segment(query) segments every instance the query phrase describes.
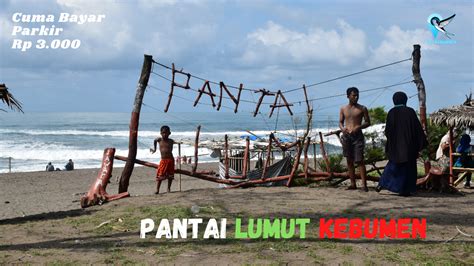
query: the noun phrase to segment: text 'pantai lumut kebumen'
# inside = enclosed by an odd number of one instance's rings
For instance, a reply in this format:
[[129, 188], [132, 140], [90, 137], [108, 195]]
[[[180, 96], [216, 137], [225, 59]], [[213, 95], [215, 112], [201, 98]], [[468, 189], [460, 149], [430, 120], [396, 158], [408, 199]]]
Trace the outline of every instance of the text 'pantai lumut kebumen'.
[[158, 239], [162, 238], [171, 239], [200, 238], [207, 239], [211, 238], [218, 239], [225, 239], [229, 236], [235, 239], [283, 239], [298, 238], [303, 239], [308, 238], [309, 229], [317, 233], [312, 236], [317, 238], [338, 239], [409, 239], [426, 238], [426, 219], [409, 218], [391, 219], [331, 218], [320, 218], [318, 223], [311, 224], [311, 218], [276, 218], [272, 219], [260, 218], [253, 218], [247, 219], [239, 218], [235, 218], [233, 223], [228, 226], [227, 222], [232, 220], [227, 218], [217, 219], [210, 219], [206, 221], [200, 218], [178, 219], [174, 219], [171, 221], [167, 219], [162, 219], [157, 223], [152, 219], [149, 218], [141, 220], [140, 227], [140, 238], [146, 238], [150, 236]]

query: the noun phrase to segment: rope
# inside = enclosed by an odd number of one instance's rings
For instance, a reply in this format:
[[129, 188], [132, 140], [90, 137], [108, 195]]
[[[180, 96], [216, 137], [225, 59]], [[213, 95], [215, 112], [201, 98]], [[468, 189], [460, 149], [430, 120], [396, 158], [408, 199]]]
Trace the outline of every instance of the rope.
[[[342, 79], [356, 75], [368, 72], [382, 68], [408, 61], [413, 59], [411, 57], [406, 59], [397, 61], [383, 65], [364, 70], [352, 73], [323, 81], [308, 85], [306, 88], [312, 87], [314, 86], [323, 84]], [[212, 84], [219, 85], [220, 83], [199, 77], [200, 76], [193, 75], [189, 73], [190, 76], [203, 81], [208, 81]], [[172, 70], [172, 68], [168, 66], [153, 60], [153, 63], [163, 67], [167, 69]], [[303, 89], [303, 87], [302, 86], [297, 88], [284, 91], [282, 92], [287, 93]], [[240, 87], [239, 87], [232, 85], [228, 85], [226, 84], [227, 87], [235, 89], [240, 89]], [[259, 91], [255, 89], [251, 89], [243, 88], [241, 89], [248, 91], [258, 92]]]
[[[202, 78], [198, 76], [190, 74], [190, 76], [196, 79], [203, 81], [207, 81], [212, 84], [219, 85], [221, 84], [218, 82], [217, 82]], [[170, 70], [172, 70], [172, 68], [163, 64], [160, 63], [154, 60], [153, 59], [153, 63], [154, 63]], [[226, 84], [226, 87], [237, 89], [240, 89], [240, 87], [235, 86]], [[244, 90], [251, 91], [257, 91], [255, 90], [245, 88], [241, 88]]]
[[[411, 56], [410, 58], [394, 62], [376, 67], [368, 69], [353, 73], [334, 78], [320, 82], [308, 85], [306, 88], [312, 87], [318, 85], [319, 85], [346, 78], [352, 76], [368, 72], [378, 69], [397, 64], [407, 61], [411, 60]], [[298, 90], [303, 89], [303, 87], [298, 87], [300, 88], [297, 88], [285, 91], [286, 93]]]
[[[379, 90], [397, 86], [407, 84], [413, 82], [414, 82], [414, 80], [410, 80], [412, 81], [401, 82], [394, 84], [381, 87], [373, 88], [372, 89], [360, 90], [360, 92], [365, 92]], [[346, 96], [346, 93], [342, 93], [344, 94], [339, 94], [322, 97], [309, 99], [308, 101], [310, 102], [332, 98], [344, 96]], [[171, 83], [171, 80], [157, 73], [153, 72], [152, 73], [161, 77], [166, 80], [170, 81]], [[242, 99], [239, 101], [250, 103], [254, 103], [255, 105], [255, 101], [251, 102], [253, 101], [243, 100]], [[295, 102], [290, 102], [294, 104], [298, 104], [302, 105], [300, 104], [306, 101], [297, 101]], [[266, 102], [262, 102], [262, 104], [269, 105], [273, 104], [274, 103]], [[189, 89], [198, 92], [200, 91], [191, 88]], [[230, 97], [223, 96], [223, 98], [228, 99], [230, 99]], [[167, 92], [160, 90], [161, 91], [167, 93]], [[192, 100], [187, 100], [190, 101]]]
[[[194, 125], [196, 128], [198, 125], [199, 124], [195, 124], [189, 121], [183, 119], [177, 116], [172, 115], [169, 113], [165, 113], [165, 112], [154, 107], [146, 104], [147, 103], [142, 102], [142, 105], [149, 108], [159, 112], [163, 113], [183, 122], [186, 123]], [[202, 126], [201, 127], [202, 129]]]
[[[376, 96], [368, 106], [369, 107], [371, 107], [374, 102], [384, 93], [388, 90], [386, 89], [390, 89], [388, 88], [383, 89], [380, 93], [379, 93], [377, 97]], [[410, 76], [400, 81], [401, 82], [403, 82], [407, 80], [408, 79], [412, 78], [412, 76]]]
[[[386, 86], [369, 89], [364, 90], [360, 90], [360, 92], [366, 92], [379, 90], [397, 86], [407, 84], [413, 82], [414, 82], [414, 80], [410, 80], [412, 81], [403, 82], [390, 85]], [[313, 102], [314, 101], [321, 100], [338, 97], [345, 96], [346, 96], [346, 92], [342, 94], [332, 95], [318, 98], [314, 98], [307, 101]], [[293, 102], [296, 103], [300, 103], [305, 101], [296, 101], [298, 102]]]

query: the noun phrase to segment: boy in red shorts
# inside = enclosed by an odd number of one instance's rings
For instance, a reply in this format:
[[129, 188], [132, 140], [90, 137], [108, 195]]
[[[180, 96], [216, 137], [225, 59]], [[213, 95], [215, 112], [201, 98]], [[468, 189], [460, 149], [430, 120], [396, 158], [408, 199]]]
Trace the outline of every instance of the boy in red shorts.
[[173, 150], [174, 141], [168, 137], [171, 133], [169, 126], [164, 125], [166, 126], [162, 126], [160, 130], [161, 138], [159, 137], [154, 140], [154, 148], [149, 150], [152, 153], [156, 153], [157, 143], [159, 143], [159, 147], [161, 158], [157, 171], [156, 177], [157, 185], [155, 194], [159, 194], [160, 185], [163, 180], [168, 179], [168, 187], [167, 192], [170, 192], [171, 187], [174, 176], [175, 166], [173, 154], [172, 152]]

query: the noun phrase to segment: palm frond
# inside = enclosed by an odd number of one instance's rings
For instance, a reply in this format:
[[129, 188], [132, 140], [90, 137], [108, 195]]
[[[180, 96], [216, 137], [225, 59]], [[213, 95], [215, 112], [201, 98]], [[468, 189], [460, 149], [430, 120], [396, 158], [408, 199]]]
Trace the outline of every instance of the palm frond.
[[[22, 109], [21, 102], [16, 99], [8, 90], [8, 88], [4, 85], [6, 84], [0, 84], [0, 100], [13, 110], [16, 111], [18, 111], [24, 113]], [[1, 109], [0, 110], [4, 111], [6, 110]]]
[[466, 97], [466, 101], [461, 105], [441, 109], [433, 113], [430, 117], [432, 122], [438, 125], [445, 125], [449, 127], [464, 128], [474, 128], [474, 101], [472, 101], [471, 95]]

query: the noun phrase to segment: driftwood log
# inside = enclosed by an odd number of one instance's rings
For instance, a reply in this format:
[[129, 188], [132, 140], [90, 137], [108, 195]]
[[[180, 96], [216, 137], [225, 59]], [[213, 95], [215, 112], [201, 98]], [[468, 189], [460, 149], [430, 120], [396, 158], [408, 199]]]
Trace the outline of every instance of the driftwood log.
[[106, 148], [103, 155], [102, 166], [95, 181], [90, 188], [86, 196], [81, 197], [81, 207], [84, 208], [99, 204], [99, 205], [106, 202], [119, 199], [130, 196], [129, 192], [125, 192], [113, 195], [109, 195], [106, 191], [107, 183], [108, 185], [112, 173], [114, 156], [115, 152], [115, 148]]

